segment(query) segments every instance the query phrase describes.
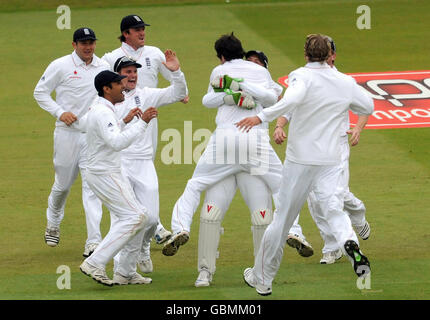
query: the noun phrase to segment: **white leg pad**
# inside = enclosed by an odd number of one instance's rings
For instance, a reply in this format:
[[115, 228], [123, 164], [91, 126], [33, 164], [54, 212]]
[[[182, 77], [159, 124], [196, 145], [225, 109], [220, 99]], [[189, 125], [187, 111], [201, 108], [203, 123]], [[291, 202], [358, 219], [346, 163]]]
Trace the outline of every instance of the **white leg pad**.
[[253, 235], [254, 252], [254, 256], [256, 256], [258, 252], [260, 246], [261, 240], [268, 225], [272, 222], [273, 218], [273, 212], [269, 209], [262, 209], [254, 211], [251, 215], [252, 226], [251, 228]]
[[223, 217], [223, 213], [217, 206], [209, 204], [204, 204], [201, 212], [199, 232], [198, 251], [198, 271], [207, 270], [213, 275], [216, 269], [216, 260], [218, 256], [218, 247], [221, 233], [223, 232], [223, 228], [221, 228], [221, 222]]

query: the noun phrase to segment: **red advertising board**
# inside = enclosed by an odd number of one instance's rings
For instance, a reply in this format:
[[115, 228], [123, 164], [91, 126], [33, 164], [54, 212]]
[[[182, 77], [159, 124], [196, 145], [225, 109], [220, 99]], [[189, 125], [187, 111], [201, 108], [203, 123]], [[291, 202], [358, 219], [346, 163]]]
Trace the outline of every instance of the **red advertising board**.
[[[358, 84], [368, 92], [374, 100], [375, 106], [374, 112], [369, 118], [367, 129], [405, 128], [418, 127], [430, 127], [430, 70], [424, 70], [422, 71], [382, 72], [362, 73], [350, 73], [349, 75], [355, 78]], [[350, 117], [351, 126], [354, 126], [357, 120], [357, 116], [351, 112]], [[287, 88], [287, 76], [278, 79], [278, 82]]]

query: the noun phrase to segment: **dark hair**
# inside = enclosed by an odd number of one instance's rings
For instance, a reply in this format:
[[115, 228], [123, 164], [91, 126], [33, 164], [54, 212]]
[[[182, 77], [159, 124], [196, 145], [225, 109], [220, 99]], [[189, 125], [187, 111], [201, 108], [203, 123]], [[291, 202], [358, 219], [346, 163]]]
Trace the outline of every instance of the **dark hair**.
[[307, 36], [304, 48], [305, 54], [308, 58], [310, 62], [322, 62], [327, 60], [331, 53], [331, 46], [329, 41], [326, 36], [319, 34], [311, 34]]
[[126, 42], [126, 39], [124, 35], [123, 36], [123, 32], [129, 33], [129, 29], [125, 30], [124, 30], [118, 38], [120, 41], [121, 42]]
[[245, 51], [244, 51], [240, 40], [234, 36], [233, 31], [230, 35], [226, 34], [221, 36], [215, 43], [214, 47], [218, 58], [224, 57], [225, 60], [228, 61], [235, 59], [242, 59], [245, 55]]
[[101, 89], [100, 87], [100, 91], [98, 91], [98, 96], [103, 97], [104, 97], [104, 89], [103, 91], [104, 86], [106, 86], [112, 89], [112, 84], [111, 83], [104, 85]]

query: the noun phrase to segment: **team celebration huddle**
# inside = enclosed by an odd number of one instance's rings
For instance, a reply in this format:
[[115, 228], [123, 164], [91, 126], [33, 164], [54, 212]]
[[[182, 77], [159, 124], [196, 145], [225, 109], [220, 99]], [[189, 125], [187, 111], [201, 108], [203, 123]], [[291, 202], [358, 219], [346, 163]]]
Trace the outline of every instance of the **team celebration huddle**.
[[[56, 118], [53, 159], [55, 178], [48, 200], [45, 244], [55, 248], [60, 242], [60, 228], [68, 195], [79, 173], [82, 181], [82, 201], [86, 216], [87, 237], [83, 253], [85, 259], [80, 266], [81, 272], [104, 285], [150, 284], [153, 280], [146, 276], [158, 268], [151, 261], [151, 241], [163, 245], [162, 254], [168, 257], [181, 253], [179, 249], [189, 241], [193, 217], [200, 204], [201, 193], [205, 192], [200, 217], [198, 240], [198, 276], [194, 283], [196, 287], [209, 287], [214, 278], [223, 220], [238, 188], [250, 211], [253, 242], [254, 266], [244, 266], [243, 281], [262, 295], [271, 295], [273, 281], [280, 267], [285, 245], [292, 247], [303, 257], [313, 256], [314, 252], [299, 223], [299, 214], [306, 201], [311, 215], [324, 242], [320, 264], [332, 264], [343, 256], [349, 259], [356, 275], [363, 278], [370, 275], [370, 262], [360, 248], [359, 238], [366, 241], [370, 235], [370, 226], [365, 217], [366, 207], [349, 189], [349, 147], [359, 144], [360, 134], [373, 110], [373, 99], [351, 78], [335, 68], [336, 46], [333, 39], [324, 34], [310, 34], [304, 40], [305, 65], [289, 73], [287, 90], [272, 80], [267, 57], [261, 50], [245, 51], [234, 33], [225, 34], [214, 40], [214, 48], [219, 62], [210, 75], [207, 92], [201, 94], [203, 107], [217, 108], [216, 127], [189, 180], [184, 182], [185, 189], [172, 208], [161, 208], [171, 211], [171, 227], [166, 229], [160, 221], [159, 189], [155, 161], [158, 133], [158, 108], [179, 102], [174, 108], [180, 108], [189, 102], [189, 90], [176, 53], [169, 49], [164, 52], [144, 42], [148, 25], [139, 15], [124, 16], [120, 23], [120, 47], [98, 58], [95, 54], [97, 36], [88, 26], [77, 29], [73, 35], [73, 52], [50, 63], [35, 87], [34, 96], [40, 107]], [[286, 156], [283, 164], [270, 143], [269, 123], [277, 120], [272, 139], [276, 144], [286, 143]], [[104, 204], [110, 213], [110, 229], [103, 238], [100, 229]], [[358, 115], [357, 125], [350, 129], [349, 110]], [[166, 88], [158, 88], [159, 73], [171, 84]], [[113, 278], [108, 277], [106, 265], [113, 260]], [[288, 136], [283, 129], [288, 124]], [[55, 90], [55, 100], [51, 95]]]

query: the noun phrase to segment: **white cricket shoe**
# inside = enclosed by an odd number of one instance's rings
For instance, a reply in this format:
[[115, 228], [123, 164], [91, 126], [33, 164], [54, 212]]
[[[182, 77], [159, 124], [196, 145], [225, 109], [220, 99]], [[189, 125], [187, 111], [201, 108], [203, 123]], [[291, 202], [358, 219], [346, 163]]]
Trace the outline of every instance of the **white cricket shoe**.
[[130, 277], [125, 277], [118, 273], [115, 273], [113, 278], [113, 282], [115, 285], [119, 285], [138, 284], [148, 284], [152, 283], [152, 279], [150, 278], [141, 276], [140, 274], [136, 272]]
[[155, 236], [154, 237], [156, 241], [157, 244], [162, 244], [171, 238], [172, 234], [171, 232], [167, 230], [163, 227], [155, 234]]
[[139, 268], [142, 273], [152, 273], [153, 271], [153, 266], [151, 258], [146, 258], [148, 259], [139, 260], [137, 263]]
[[370, 234], [370, 226], [367, 220], [363, 226], [353, 226], [353, 227], [356, 232], [363, 240], [367, 240], [369, 238]]
[[195, 282], [195, 287], [209, 287], [212, 280], [212, 274], [207, 270], [203, 270], [199, 273], [198, 277]]
[[340, 259], [341, 258], [343, 254], [340, 248], [339, 250], [327, 252], [323, 254], [323, 256], [320, 261], [320, 264], [332, 264], [336, 262], [336, 260]]
[[45, 233], [44, 238], [47, 245], [53, 247], [57, 246], [60, 240], [60, 230], [59, 228], [51, 227], [47, 227], [45, 231]]
[[91, 265], [85, 260], [84, 261], [80, 266], [80, 268], [81, 272], [90, 277], [99, 283], [108, 286], [113, 286], [113, 281], [110, 279], [108, 277], [105, 270], [100, 268], [95, 267]]
[[288, 236], [286, 243], [291, 247], [296, 248], [297, 252], [303, 257], [309, 257], [313, 255], [314, 253], [312, 246], [303, 238], [297, 234], [293, 234], [291, 232]]
[[189, 239], [189, 233], [186, 231], [181, 231], [174, 235], [167, 241], [162, 250], [163, 255], [170, 256], [172, 256], [176, 254], [180, 246], [185, 244]]
[[271, 294], [272, 292], [272, 288], [267, 286], [264, 286], [260, 284], [258, 284], [253, 273], [253, 268], [246, 268], [244, 271], [243, 276], [245, 283], [249, 286], [256, 289], [257, 293], [263, 296], [266, 296]]
[[84, 250], [83, 257], [87, 258], [88, 257], [94, 252], [98, 245], [98, 243], [91, 243], [87, 245], [86, 244]]

